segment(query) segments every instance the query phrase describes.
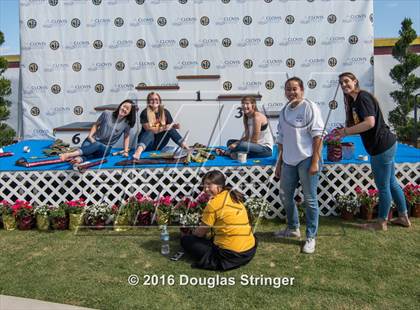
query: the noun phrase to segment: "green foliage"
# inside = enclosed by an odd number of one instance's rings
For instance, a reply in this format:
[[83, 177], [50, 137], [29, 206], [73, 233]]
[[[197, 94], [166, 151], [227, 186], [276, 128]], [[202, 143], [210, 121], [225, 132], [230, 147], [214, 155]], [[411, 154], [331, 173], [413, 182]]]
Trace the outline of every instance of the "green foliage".
[[412, 20], [406, 17], [401, 24], [402, 26], [399, 32], [400, 37], [393, 48], [392, 53], [393, 56], [399, 63], [391, 69], [390, 74], [391, 79], [400, 85], [400, 89], [390, 93], [390, 95], [398, 105], [394, 110], [390, 112], [388, 119], [396, 131], [399, 140], [408, 140], [412, 139], [413, 127], [413, 119], [409, 115], [414, 108], [415, 93], [420, 87], [420, 78], [413, 73], [420, 65], [420, 56], [414, 53], [409, 51], [410, 44], [416, 39], [417, 35], [415, 31], [412, 27]]
[[[4, 99], [11, 94], [11, 82], [2, 76], [8, 67], [8, 62], [4, 57], [0, 57], [0, 121], [4, 121], [8, 119], [10, 112], [7, 108], [11, 105], [11, 101]], [[9, 126], [5, 123], [0, 122], [0, 146], [8, 145], [8, 144], [12, 143], [15, 136], [15, 131]], [[0, 47], [4, 42], [4, 35], [0, 30]]]

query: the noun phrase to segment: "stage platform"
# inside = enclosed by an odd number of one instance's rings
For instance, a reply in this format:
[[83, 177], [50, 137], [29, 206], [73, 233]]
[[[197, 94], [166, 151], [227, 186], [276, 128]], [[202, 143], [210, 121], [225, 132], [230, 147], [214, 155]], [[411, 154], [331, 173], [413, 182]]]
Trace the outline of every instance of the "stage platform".
[[[278, 217], [283, 218], [285, 214], [279, 199], [279, 183], [273, 179], [273, 171], [277, 153], [270, 158], [250, 159], [244, 164], [228, 158], [217, 156], [215, 160], [210, 160], [204, 163], [192, 163], [188, 166], [171, 164], [159, 165], [139, 165], [127, 167], [114, 166], [117, 162], [126, 159], [120, 155], [107, 157], [108, 162], [101, 166], [92, 168], [83, 173], [73, 170], [71, 165], [66, 163], [30, 168], [16, 166], [15, 161], [21, 157], [43, 156], [42, 149], [51, 145], [52, 140], [27, 140], [2, 149], [16, 154], [12, 157], [0, 158], [0, 200], [5, 199], [11, 201], [23, 199], [35, 204], [56, 204], [69, 200], [81, 198], [92, 204], [104, 202], [111, 204], [115, 204], [138, 192], [148, 195], [154, 198], [160, 195], [170, 195], [174, 197], [188, 196], [198, 193], [201, 176], [209, 170], [218, 169], [225, 173], [229, 184], [241, 190], [245, 195], [264, 197], [271, 203], [271, 208], [266, 217], [271, 218]], [[365, 189], [374, 186], [369, 162], [352, 159], [333, 163], [325, 160], [321, 172], [318, 193], [321, 215], [335, 215], [334, 197], [338, 194], [349, 194], [358, 186]], [[399, 144], [396, 159], [396, 175], [401, 185], [420, 182], [420, 150], [403, 144]], [[359, 137], [347, 137], [344, 141], [355, 143], [355, 157], [366, 154]], [[23, 152], [24, 145], [32, 150], [28, 153]], [[322, 158], [326, 158], [325, 147]], [[142, 157], [148, 157], [148, 153], [144, 153]], [[297, 195], [302, 195], [298, 189]]]

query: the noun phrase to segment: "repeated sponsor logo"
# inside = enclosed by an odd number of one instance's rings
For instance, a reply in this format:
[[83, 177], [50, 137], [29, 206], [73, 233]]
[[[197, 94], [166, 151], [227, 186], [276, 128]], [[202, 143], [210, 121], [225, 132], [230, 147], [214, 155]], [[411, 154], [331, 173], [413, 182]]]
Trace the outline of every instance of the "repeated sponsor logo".
[[134, 43], [134, 41], [130, 40], [113, 40], [111, 44], [109, 46], [110, 49], [129, 48], [132, 47]]
[[49, 45], [51, 49], [52, 50], [56, 50], [58, 49], [60, 45], [59, 42], [54, 40], [55, 41], [51, 41]]
[[31, 86], [23, 88], [23, 91], [22, 91], [25, 96], [29, 96], [33, 95], [44, 94], [48, 91], [49, 87], [45, 85], [31, 85]]
[[252, 17], [248, 15], [249, 16], [244, 16], [242, 21], [244, 21], [242, 22], [246, 25], [248, 25], [252, 24]]
[[96, 84], [94, 88], [96, 93], [102, 93], [104, 90], [104, 85], [100, 83]]
[[28, 67], [29, 71], [33, 73], [38, 71], [38, 65], [35, 63], [30, 63]]
[[146, 41], [142, 39], [139, 39], [138, 41], [137, 39], [136, 46], [141, 49], [145, 47], [146, 47]]
[[102, 0], [92, 0], [92, 3], [95, 5], [100, 5], [102, 2]]
[[82, 65], [78, 62], [76, 62], [72, 64], [72, 69], [74, 72], [78, 72], [81, 71], [82, 67]]
[[92, 72], [99, 71], [103, 71], [112, 68], [113, 64], [112, 62], [95, 62], [97, 63], [93, 63], [88, 67], [88, 71]]
[[286, 63], [287, 67], [291, 68], [295, 66], [296, 63], [294, 59], [292, 58], [290, 58], [286, 60]]
[[253, 61], [250, 59], [246, 59], [245, 61], [244, 59], [243, 66], [247, 69], [248, 69], [252, 68], [253, 64]]
[[101, 49], [103, 46], [103, 42], [100, 40], [95, 40], [93, 43], [93, 47], [96, 49]]
[[44, 68], [44, 72], [60, 72], [67, 71], [70, 67], [70, 65], [66, 63], [54, 63]]
[[167, 21], [165, 17], [159, 17], [157, 20], [157, 24], [162, 27], [166, 25], [167, 23]]
[[262, 40], [263, 39], [257, 38], [246, 38], [237, 43], [237, 46], [242, 47], [253, 46], [257, 46], [261, 44]]
[[302, 64], [301, 63], [301, 67], [307, 68], [308, 67], [313, 67], [325, 65], [326, 60], [323, 58], [306, 58]]
[[168, 64], [165, 60], [161, 60], [158, 64], [159, 69], [162, 70], [166, 70], [168, 68]]
[[328, 80], [324, 81], [321, 87], [324, 89], [336, 88], [338, 84], [338, 79], [330, 79], [332, 80]]
[[122, 27], [124, 24], [124, 19], [121, 17], [117, 17], [116, 19], [115, 17], [114, 24], [117, 27]]
[[[47, 0], [21, 0], [20, 3], [20, 5], [24, 7], [36, 5], [45, 5], [47, 2]], [[55, 0], [57, 3], [58, 4], [58, 0]], [[51, 5], [50, 3], [49, 5]]]
[[94, 18], [96, 19], [92, 19], [85, 25], [88, 27], [94, 28], [99, 27], [105, 27], [109, 25], [113, 21], [109, 18]]
[[321, 15], [307, 15], [299, 22], [302, 24], [312, 24], [321, 23], [325, 20], [325, 16]]
[[184, 39], [180, 39], [179, 44], [179, 45], [181, 48], [185, 48], [188, 47], [189, 43], [189, 41], [187, 39], [183, 38]]
[[333, 14], [329, 14], [331, 15], [328, 15], [327, 19], [328, 23], [333, 24], [337, 21], [337, 16]]
[[330, 57], [328, 60], [328, 64], [330, 67], [334, 67], [336, 66], [338, 62], [336, 58], [334, 57]]
[[321, 42], [322, 45], [326, 45], [343, 44], [346, 40], [347, 39], [343, 36], [332, 36], [327, 38]]
[[150, 17], [139, 17], [130, 22], [129, 25], [132, 27], [136, 27], [148, 25], [153, 25], [154, 23], [154, 18]]
[[285, 22], [288, 24], [293, 24], [295, 21], [295, 19], [293, 15], [287, 15], [285, 19]]
[[367, 15], [362, 13], [363, 14], [352, 14], [346, 15], [344, 19], [343, 18], [343, 23], [359, 23], [364, 21], [367, 17]]
[[58, 4], [58, 0], [48, 0], [49, 5], [52, 6], [56, 6]]
[[226, 59], [228, 60], [221, 61], [223, 62], [215, 67], [218, 69], [233, 68], [237, 68], [241, 66], [241, 62], [240, 60], [230, 59]]
[[222, 39], [222, 45], [225, 47], [230, 47], [232, 43], [231, 39], [229, 38], [226, 38]]
[[68, 20], [66, 19], [47, 19], [43, 25], [43, 28], [56, 28], [66, 26], [68, 25]]
[[308, 81], [307, 84], [310, 90], [311, 89], [315, 89], [317, 85], [317, 84], [316, 80], [312, 79]]
[[261, 18], [258, 22], [258, 24], [263, 25], [270, 24], [274, 24], [281, 23], [282, 21], [282, 17], [280, 16], [276, 16], [270, 15], [272, 16], [265, 16], [261, 17]]
[[199, 63], [197, 61], [191, 60], [181, 60], [175, 65], [174, 65], [173, 69], [177, 70], [188, 69], [195, 68], [199, 66]]
[[222, 3], [227, 4], [231, 1], [229, 0], [221, 0]]
[[56, 84], [54, 84], [50, 87], [52, 88], [50, 89], [53, 94], [59, 94], [61, 92], [61, 88], [60, 85]]
[[374, 56], [371, 56], [370, 59], [370, 63], [373, 67], [374, 63]]
[[143, 70], [155, 68], [156, 64], [156, 62], [152, 61], [137, 61], [139, 62], [135, 62], [133, 66], [130, 67], [130, 70], [136, 71], [139, 70]]
[[268, 90], [272, 90], [275, 86], [275, 85], [274, 81], [270, 80], [267, 80], [265, 83], [265, 88]]
[[145, 0], [135, 0], [135, 2], [139, 5], [141, 5], [145, 3]]
[[75, 106], [73, 110], [73, 112], [75, 115], [79, 115], [83, 114], [84, 109], [82, 108], [84, 107], [79, 106]]
[[127, 4], [131, 2], [131, 0], [105, 0], [105, 4], [109, 6], [118, 5], [116, 4], [120, 5]]
[[241, 86], [238, 87], [239, 90], [254, 90], [262, 88], [263, 82], [259, 81], [244, 81]]
[[29, 29], [30, 28], [32, 29], [36, 27], [37, 25], [37, 21], [34, 19], [30, 19], [27, 21], [27, 25]]
[[219, 26], [229, 25], [233, 25], [241, 23], [240, 22], [240, 18], [237, 16], [223, 16], [216, 20], [215, 24]]
[[81, 24], [81, 23], [80, 19], [76, 18], [73, 18], [71, 21], [71, 26], [75, 28], [78, 28]]
[[219, 45], [220, 43], [221, 42], [217, 39], [213, 38], [205, 38], [207, 39], [202, 39], [200, 40], [196, 43], [193, 45], [197, 48], [209, 47], [213, 47]]
[[49, 129], [42, 129], [36, 128], [38, 129], [33, 129], [32, 132], [32, 136], [50, 136]]
[[227, 91], [230, 91], [231, 90], [233, 85], [232, 84], [230, 81], [225, 81], [223, 84], [223, 89]]
[[156, 41], [156, 43], [152, 44], [152, 47], [155, 48], [163, 48], [172, 47], [176, 45], [177, 44], [176, 40], [172, 39], [163, 39]]
[[344, 66], [360, 65], [364, 65], [365, 64], [369, 61], [371, 61], [366, 57], [348, 57], [343, 63]]
[[201, 63], [201, 68], [202, 68], [206, 70], [210, 68], [211, 64], [209, 60], [203, 60]]
[[198, 19], [196, 18], [198, 17], [190, 16], [187, 16], [183, 17], [179, 17], [171, 24], [175, 26], [191, 25], [196, 23]]
[[42, 50], [46, 48], [47, 48], [47, 43], [43, 41], [31, 41], [22, 46], [22, 50]]
[[125, 63], [122, 61], [118, 61], [117, 63], [116, 61], [115, 67], [117, 71], [123, 71], [125, 67]]
[[40, 113], [40, 109], [37, 107], [32, 107], [30, 110], [30, 114], [33, 116], [38, 116]]
[[46, 115], [50, 116], [61, 115], [69, 113], [72, 110], [68, 107], [65, 107], [61, 106], [59, 107], [54, 107], [49, 109], [46, 113]]
[[348, 38], [348, 42], [353, 45], [356, 44], [357, 44], [358, 40], [359, 40], [357, 36], [356, 35], [352, 35]]
[[[335, 100], [331, 100], [328, 104], [329, 108], [332, 110], [334, 110], [338, 108], [338, 102]], [[324, 106], [325, 104], [325, 102], [321, 102], [323, 103]]]
[[209, 17], [207, 16], [202, 16], [200, 19], [200, 24], [204, 26], [205, 26], [209, 25], [210, 21]]
[[263, 59], [259, 65], [257, 66], [260, 68], [269, 68], [281, 66], [283, 64], [283, 60], [279, 59], [267, 58], [269, 59]]
[[177, 1], [181, 4], [185, 4], [189, 1], [187, 0], [179, 0]]
[[316, 43], [316, 38], [313, 36], [309, 36], [306, 41], [309, 46], [314, 46]]
[[284, 38], [282, 42], [279, 43], [280, 46], [300, 45], [302, 45], [305, 41], [306, 40], [302, 37], [287, 37], [289, 38]]
[[71, 86], [67, 89], [66, 93], [71, 94], [82, 93], [86, 93], [91, 91], [92, 87], [90, 84], [75, 84], [73, 85], [69, 85]]
[[90, 44], [89, 41], [71, 41], [67, 46], [66, 44], [65, 49], [71, 50], [76, 49], [81, 49], [88, 48]]
[[87, 4], [89, 2], [86, 0], [64, 0], [64, 2], [63, 2], [65, 6], [73, 6], [74, 4], [79, 5], [83, 4]]
[[268, 37], [264, 39], [264, 44], [269, 47], [271, 47], [274, 43], [274, 39], [272, 37]]
[[374, 21], [374, 16], [372, 12], [369, 16], [369, 20], [371, 21], [372, 24]]
[[134, 89], [134, 85], [130, 83], [116, 83], [118, 84], [114, 84], [110, 91], [114, 93], [125, 92], [130, 91]]

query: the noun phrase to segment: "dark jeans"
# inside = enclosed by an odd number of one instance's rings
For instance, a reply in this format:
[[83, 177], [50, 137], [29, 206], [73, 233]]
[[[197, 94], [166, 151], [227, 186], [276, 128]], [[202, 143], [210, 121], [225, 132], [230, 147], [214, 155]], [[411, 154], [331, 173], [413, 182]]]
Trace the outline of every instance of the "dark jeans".
[[84, 162], [91, 159], [107, 157], [109, 155], [111, 151], [111, 146], [108, 146], [96, 141], [97, 142], [91, 143], [87, 138], [82, 144], [80, 148], [81, 156], [79, 156], [83, 159], [83, 163]]
[[[230, 150], [231, 153], [240, 153], [238, 152], [247, 153], [247, 158], [253, 158], [257, 157], [259, 158], [264, 157], [268, 157], [272, 156], [272, 150], [267, 146], [265, 146], [254, 143], [244, 141], [240, 141], [236, 147]], [[227, 144], [228, 148], [231, 144], [238, 142], [240, 140], [230, 139], [232, 140], [228, 140]]]
[[181, 145], [183, 139], [176, 129], [171, 129], [167, 131], [156, 134], [152, 132], [143, 129], [140, 134], [138, 138], [138, 146], [142, 146], [145, 151], [149, 151], [160, 150], [165, 147], [168, 143], [170, 139], [174, 141], [177, 145]]

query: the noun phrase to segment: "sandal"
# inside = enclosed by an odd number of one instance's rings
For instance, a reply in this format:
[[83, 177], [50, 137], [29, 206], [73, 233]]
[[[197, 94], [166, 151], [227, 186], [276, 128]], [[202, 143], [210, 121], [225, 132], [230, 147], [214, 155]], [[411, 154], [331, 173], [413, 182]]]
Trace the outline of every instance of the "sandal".
[[81, 165], [79, 164], [83, 163], [83, 159], [79, 156], [75, 156], [77, 157], [73, 157], [70, 162], [72, 163], [70, 164], [77, 165]]

